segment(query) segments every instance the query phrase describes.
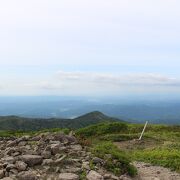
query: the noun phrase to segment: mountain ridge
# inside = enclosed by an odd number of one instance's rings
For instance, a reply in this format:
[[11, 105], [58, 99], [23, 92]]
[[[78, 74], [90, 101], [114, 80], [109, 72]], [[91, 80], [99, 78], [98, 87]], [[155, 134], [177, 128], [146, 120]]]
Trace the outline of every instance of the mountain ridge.
[[0, 130], [11, 130], [15, 131], [17, 130], [28, 131], [45, 129], [54, 128], [66, 128], [75, 129], [87, 126], [93, 124], [104, 122], [114, 122], [112, 121], [126, 122], [117, 118], [110, 117], [98, 111], [94, 111], [92, 112], [91, 112], [73, 119], [53, 118], [46, 119], [38, 118], [30, 118], [15, 116], [0, 116]]

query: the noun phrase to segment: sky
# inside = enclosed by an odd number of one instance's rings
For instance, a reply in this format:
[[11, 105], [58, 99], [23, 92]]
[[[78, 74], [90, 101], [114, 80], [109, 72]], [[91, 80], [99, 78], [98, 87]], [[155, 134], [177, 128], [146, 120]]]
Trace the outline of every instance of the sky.
[[19, 0], [8, 0], [4, 1], [0, 1], [0, 96], [15, 95], [62, 95], [77, 96], [81, 95], [88, 96], [120, 96], [134, 94], [134, 95], [163, 94], [175, 94], [180, 95], [180, 20], [180, 1], [176, 0], [153, 0], [149, 1], [139, 0], [60, 0], [33, 0], [29, 1]]

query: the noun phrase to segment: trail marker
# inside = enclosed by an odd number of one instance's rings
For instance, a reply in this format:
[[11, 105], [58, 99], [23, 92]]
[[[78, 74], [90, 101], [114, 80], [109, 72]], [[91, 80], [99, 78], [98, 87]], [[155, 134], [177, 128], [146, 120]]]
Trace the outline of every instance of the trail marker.
[[145, 131], [146, 127], [147, 127], [148, 121], [146, 121], [145, 125], [141, 134], [139, 138], [139, 140], [141, 140]]

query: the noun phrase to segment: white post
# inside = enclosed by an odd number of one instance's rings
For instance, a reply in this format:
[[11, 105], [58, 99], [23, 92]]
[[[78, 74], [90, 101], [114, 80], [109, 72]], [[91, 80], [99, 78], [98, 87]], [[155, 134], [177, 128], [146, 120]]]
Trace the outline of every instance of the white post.
[[145, 125], [141, 134], [139, 138], [139, 140], [141, 140], [145, 131], [146, 127], [147, 127], [148, 121], [146, 121]]

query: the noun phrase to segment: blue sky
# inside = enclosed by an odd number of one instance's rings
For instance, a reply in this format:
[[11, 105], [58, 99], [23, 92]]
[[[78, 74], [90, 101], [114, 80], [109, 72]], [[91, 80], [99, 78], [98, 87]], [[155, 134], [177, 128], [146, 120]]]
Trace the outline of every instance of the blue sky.
[[7, 0], [0, 2], [0, 91], [0, 95], [106, 95], [143, 94], [153, 93], [158, 94], [168, 93], [179, 94], [180, 86], [180, 25], [179, 21], [180, 17], [180, 2], [176, 0], [154, 0], [150, 1], [138, 0], [128, 0], [124, 1], [118, 0], [75, 0], [33, 0], [29, 1], [17, 0]]

